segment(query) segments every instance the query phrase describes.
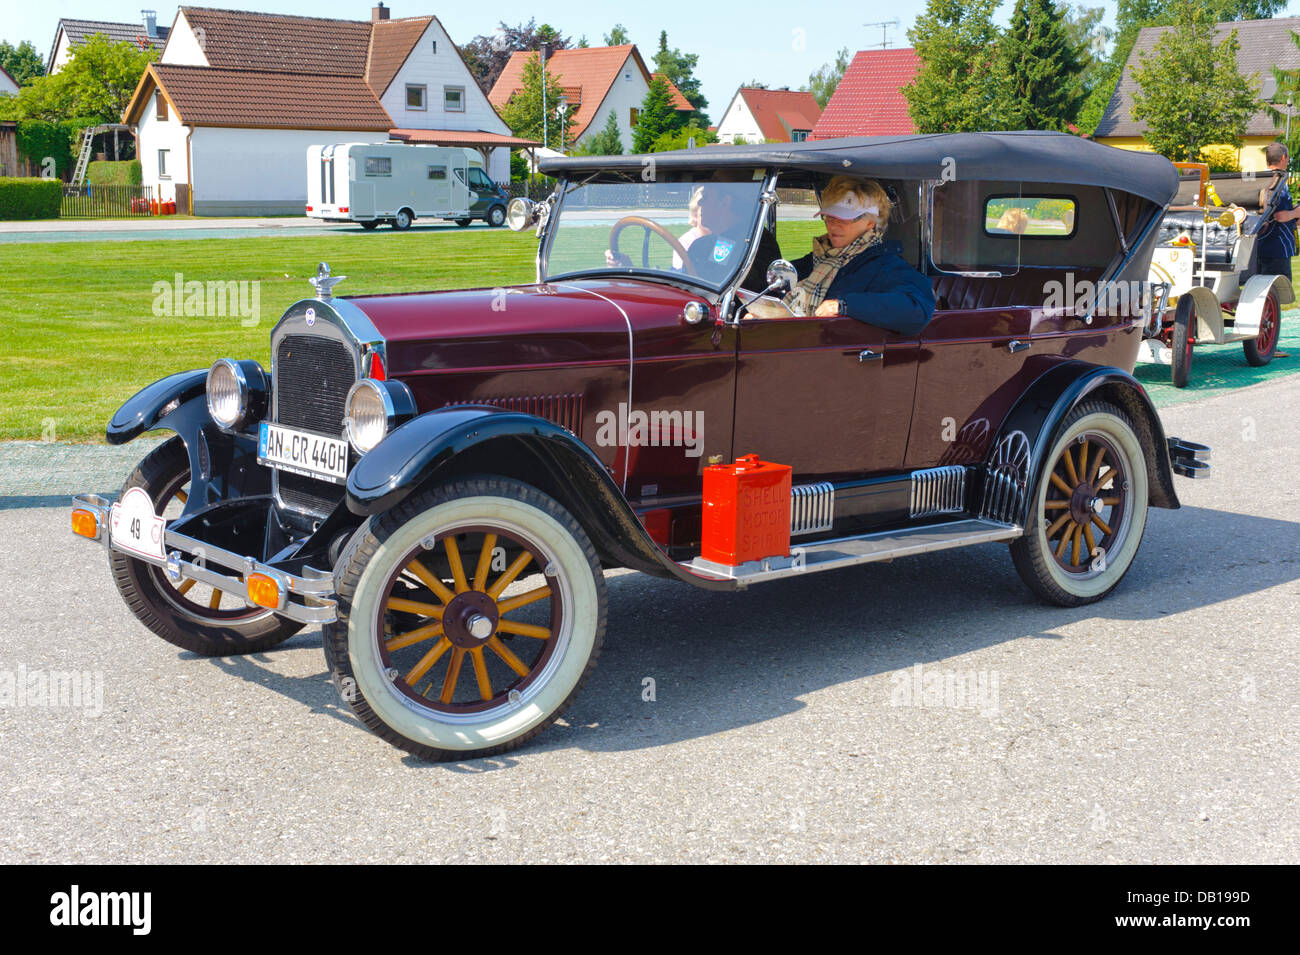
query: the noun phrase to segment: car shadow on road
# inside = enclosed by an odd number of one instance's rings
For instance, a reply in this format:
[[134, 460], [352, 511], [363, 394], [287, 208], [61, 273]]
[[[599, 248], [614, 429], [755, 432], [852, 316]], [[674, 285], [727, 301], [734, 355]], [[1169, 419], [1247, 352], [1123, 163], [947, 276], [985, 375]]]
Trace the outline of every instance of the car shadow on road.
[[[1061, 628], [1088, 621], [1112, 631], [1130, 621], [1150, 621], [1252, 594], [1300, 579], [1300, 523], [1187, 506], [1177, 511], [1151, 510], [1141, 550], [1121, 585], [1106, 600], [1076, 609], [1040, 604], [1020, 581], [1004, 545], [990, 544], [772, 582], [742, 593], [715, 593], [640, 574], [609, 575], [609, 624], [600, 660], [586, 686], [560, 721], [511, 757], [430, 765], [410, 756], [406, 762], [474, 773], [504, 768], [531, 752], [578, 748], [598, 752], [629, 751], [689, 740], [775, 719], [803, 708], [805, 695], [866, 677], [933, 663], [1019, 639], [1060, 639]], [[212, 660], [224, 672], [260, 684], [308, 706], [312, 712], [344, 719], [361, 729], [322, 670], [312, 677], [284, 677], [263, 665], [264, 655]], [[319, 631], [298, 635], [289, 646], [319, 640]], [[882, 687], [879, 705], [888, 705], [888, 687]]]

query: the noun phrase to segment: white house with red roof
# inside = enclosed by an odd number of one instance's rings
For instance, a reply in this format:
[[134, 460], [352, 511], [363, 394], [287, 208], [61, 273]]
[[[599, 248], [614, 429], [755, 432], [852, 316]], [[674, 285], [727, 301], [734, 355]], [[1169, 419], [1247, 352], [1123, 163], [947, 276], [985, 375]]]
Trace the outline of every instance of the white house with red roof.
[[826, 139], [849, 136], [899, 135], [916, 133], [902, 89], [912, 82], [920, 67], [920, 60], [913, 48], [858, 51], [854, 57], [832, 95], [811, 135], [810, 139]]
[[306, 149], [313, 144], [398, 140], [477, 148], [488, 176], [497, 182], [509, 181], [509, 148], [534, 145], [514, 137], [477, 85], [459, 51], [434, 15], [392, 19], [382, 1], [365, 21], [278, 15], [184, 6], [179, 9], [158, 62], [149, 64], [122, 119], [135, 128], [144, 184], [156, 187], [159, 199], [176, 199], [183, 212], [187, 194], [196, 215], [302, 214], [306, 200]]
[[0, 95], [15, 95], [19, 90], [19, 85], [9, 73], [2, 67], [0, 67]]
[[[564, 91], [562, 104], [575, 121], [568, 133], [569, 141], [562, 144], [565, 151], [605, 128], [611, 113], [615, 116], [624, 152], [631, 152], [634, 128], [654, 74], [649, 71], [634, 43], [622, 46], [563, 49], [554, 51], [546, 63], [547, 75], [556, 77]], [[503, 109], [513, 95], [521, 89], [524, 63], [539, 56], [537, 51], [513, 52], [487, 97], [497, 110]], [[673, 104], [678, 111], [692, 111], [693, 107], [680, 91], [665, 77]], [[547, 141], [550, 148], [560, 148], [560, 143]]]
[[761, 143], [766, 141], [796, 142], [808, 139], [821, 114], [815, 98], [811, 92], [749, 87], [740, 87], [734, 95], [716, 128], [720, 142], [730, 144], [740, 141], [747, 143]]

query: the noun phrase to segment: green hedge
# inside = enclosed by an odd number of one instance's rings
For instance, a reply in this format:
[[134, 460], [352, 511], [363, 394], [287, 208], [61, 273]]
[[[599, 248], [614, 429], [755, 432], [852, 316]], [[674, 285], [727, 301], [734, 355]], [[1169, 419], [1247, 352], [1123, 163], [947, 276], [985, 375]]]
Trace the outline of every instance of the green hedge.
[[0, 220], [14, 220], [54, 218], [59, 217], [63, 189], [61, 181], [54, 179], [0, 177]]
[[142, 174], [140, 162], [136, 160], [126, 160], [124, 161], [93, 161], [88, 164], [87, 181], [88, 185], [142, 185]]

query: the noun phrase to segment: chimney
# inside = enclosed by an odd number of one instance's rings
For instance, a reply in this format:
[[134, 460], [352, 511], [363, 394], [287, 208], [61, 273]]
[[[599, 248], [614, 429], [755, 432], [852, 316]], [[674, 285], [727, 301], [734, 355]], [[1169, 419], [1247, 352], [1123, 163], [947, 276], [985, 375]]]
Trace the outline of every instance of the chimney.
[[371, 15], [372, 22], [385, 21], [390, 18], [390, 9], [385, 7], [384, 3], [380, 0], [377, 6], [372, 8]]
[[141, 14], [144, 28], [148, 37], [152, 39], [157, 39], [157, 23], [155, 10], [141, 10]]

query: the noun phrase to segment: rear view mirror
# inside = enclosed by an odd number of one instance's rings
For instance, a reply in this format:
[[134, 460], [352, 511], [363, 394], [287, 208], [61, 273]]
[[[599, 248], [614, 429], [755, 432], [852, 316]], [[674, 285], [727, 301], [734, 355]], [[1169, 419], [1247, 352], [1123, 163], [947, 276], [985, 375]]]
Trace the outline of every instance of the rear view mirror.
[[769, 264], [766, 274], [766, 279], [768, 287], [765, 293], [779, 292], [783, 295], [789, 293], [798, 283], [797, 273], [792, 263], [784, 259], [776, 259]]

